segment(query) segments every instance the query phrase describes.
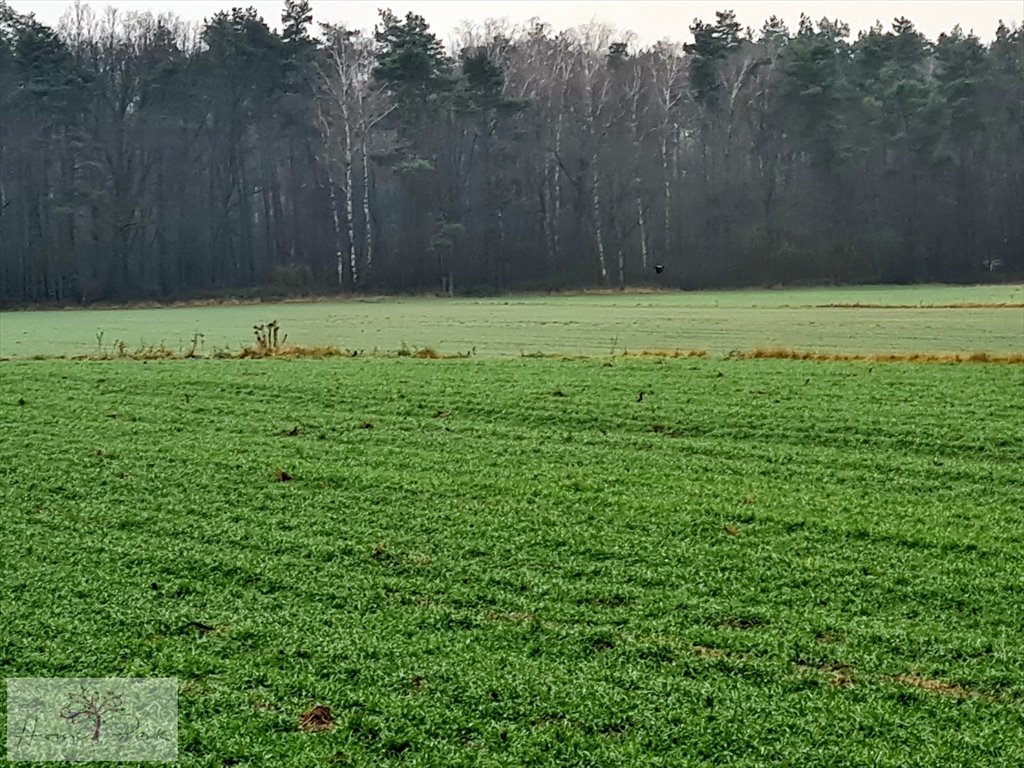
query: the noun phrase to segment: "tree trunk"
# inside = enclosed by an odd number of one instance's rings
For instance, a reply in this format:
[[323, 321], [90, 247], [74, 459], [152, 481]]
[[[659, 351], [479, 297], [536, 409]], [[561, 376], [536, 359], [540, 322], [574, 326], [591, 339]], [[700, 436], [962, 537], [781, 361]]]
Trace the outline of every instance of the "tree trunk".
[[327, 175], [328, 179], [328, 191], [332, 222], [332, 237], [334, 246], [337, 284], [339, 289], [343, 289], [345, 282], [344, 278], [345, 260], [341, 242], [341, 224], [339, 218], [337, 197], [333, 176], [328, 169]]
[[499, 291], [503, 291], [505, 284], [505, 275], [506, 269], [504, 249], [505, 231], [502, 210], [497, 210], [498, 228], [498, 285]]
[[545, 160], [544, 177], [538, 196], [541, 212], [543, 233], [545, 248], [545, 266], [549, 285], [554, 273], [554, 265], [552, 231], [550, 216], [549, 204], [547, 197], [550, 184], [548, 164]]
[[[553, 238], [552, 242], [554, 259], [559, 259], [559, 241], [561, 198], [560, 191], [561, 185], [560, 181], [561, 177], [556, 168], [553, 178], [553, 219], [552, 226]], [[555, 155], [556, 159], [560, 157], [561, 144], [562, 116], [560, 111], [556, 120], [555, 139]]]
[[663, 136], [661, 144], [661, 156], [663, 176], [664, 194], [664, 214], [663, 251], [662, 258], [667, 261], [669, 252], [671, 247], [671, 213], [672, 193], [671, 176], [669, 170], [667, 143], [667, 138]]
[[545, 249], [545, 265], [549, 286], [554, 274], [554, 241], [552, 221], [552, 203], [550, 198], [552, 181], [553, 162], [550, 152], [544, 157], [543, 175], [538, 195]]
[[[646, 228], [642, 198], [638, 191], [636, 197], [637, 218], [639, 231], [642, 270], [646, 273], [648, 263], [648, 250]], [[639, 187], [640, 180], [638, 178], [636, 182]]]
[[362, 205], [364, 224], [365, 258], [365, 270], [367, 275], [371, 274], [373, 267], [373, 229], [371, 217], [370, 192], [370, 177], [366, 135], [365, 130], [362, 135], [361, 148], [362, 172]]
[[600, 178], [597, 153], [592, 155], [593, 181], [591, 189], [593, 222], [598, 255], [598, 262], [601, 284], [607, 285], [607, 270], [601, 218], [601, 211], [599, 191]]
[[[331, 215], [332, 233], [332, 244], [334, 248], [334, 253], [337, 287], [343, 291], [345, 284], [345, 256], [342, 248], [341, 237], [341, 226], [334, 174], [332, 170], [333, 164], [330, 157], [331, 141], [331, 133], [330, 124], [322, 112], [318, 111], [320, 132], [325, 150], [322, 160], [326, 172], [328, 197]], [[346, 184], [345, 191], [347, 203], [346, 210], [350, 209], [351, 193], [350, 148], [348, 137], [347, 117], [345, 121], [346, 135], [345, 153], [346, 165]], [[348, 220], [349, 231], [351, 228], [351, 216]], [[353, 268], [353, 284], [355, 283], [355, 273]], [[349, 239], [350, 249], [352, 240], [350, 235]]]
[[[352, 152], [351, 127], [347, 107], [343, 105], [342, 109], [344, 124], [345, 145], [344, 153], [345, 187], [345, 213], [344, 217], [348, 246], [348, 258], [352, 284], [352, 288], [355, 289], [359, 281], [354, 235], [353, 177], [352, 172]], [[339, 262], [338, 270], [340, 278], [342, 268]], [[341, 253], [339, 248], [337, 257], [341, 260]]]

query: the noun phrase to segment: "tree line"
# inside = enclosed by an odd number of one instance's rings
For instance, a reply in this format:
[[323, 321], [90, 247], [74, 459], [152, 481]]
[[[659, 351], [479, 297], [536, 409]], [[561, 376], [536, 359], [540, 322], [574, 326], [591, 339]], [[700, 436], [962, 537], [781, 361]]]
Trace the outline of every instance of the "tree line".
[[688, 288], [778, 283], [968, 281], [1024, 275], [1024, 32], [1001, 24], [989, 45], [957, 28], [931, 42], [904, 17], [855, 35], [840, 21], [802, 17], [795, 31], [773, 16], [760, 30], [743, 29], [729, 10], [692, 23], [693, 43], [642, 45], [596, 22], [557, 34], [538, 19], [517, 28], [495, 20], [459, 28], [454, 51], [447, 51], [422, 17], [382, 11], [372, 35], [333, 24], [314, 29], [308, 0], [285, 0], [280, 29], [272, 29], [252, 8], [223, 11], [199, 25], [164, 16], [72, 5], [54, 30], [0, 1], [0, 300], [7, 304], [185, 297], [233, 293], [440, 291], [462, 293], [652, 284]]

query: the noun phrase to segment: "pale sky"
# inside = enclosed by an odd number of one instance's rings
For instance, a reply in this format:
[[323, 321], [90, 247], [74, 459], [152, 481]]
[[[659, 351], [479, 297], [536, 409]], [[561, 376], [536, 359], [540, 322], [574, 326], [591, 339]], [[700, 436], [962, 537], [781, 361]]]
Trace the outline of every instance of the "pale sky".
[[[606, 23], [622, 31], [634, 31], [638, 43], [645, 46], [663, 38], [684, 42], [691, 40], [688, 28], [694, 17], [712, 21], [716, 10], [734, 9], [741, 24], [758, 29], [769, 15], [779, 15], [795, 31], [802, 11], [816, 20], [826, 16], [848, 22], [854, 34], [880, 20], [887, 29], [895, 17], [902, 15], [912, 20], [923, 33], [933, 40], [959, 23], [966, 32], [972, 30], [985, 41], [991, 40], [999, 21], [1020, 23], [1024, 14], [1024, 0], [720, 0], [716, 2], [677, 0], [448, 0], [311, 0], [315, 22], [343, 23], [349, 27], [371, 31], [378, 17], [377, 8], [389, 8], [401, 17], [410, 10], [423, 16], [442, 40], [448, 42], [451, 31], [463, 20], [482, 21], [488, 18], [505, 18], [515, 25], [536, 16], [558, 30], [595, 20]], [[254, 6], [271, 27], [279, 27], [283, 0], [101, 0], [89, 3], [97, 13], [106, 6], [157, 13], [172, 12], [185, 19], [199, 21], [231, 6]], [[33, 12], [41, 22], [55, 26], [70, 2], [66, 0], [10, 0], [16, 12]]]

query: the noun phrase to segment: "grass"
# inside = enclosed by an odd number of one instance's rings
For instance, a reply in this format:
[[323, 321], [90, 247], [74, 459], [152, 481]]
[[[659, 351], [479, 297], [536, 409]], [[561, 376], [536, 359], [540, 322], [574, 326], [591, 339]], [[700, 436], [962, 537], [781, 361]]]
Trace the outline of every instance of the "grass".
[[[397, 358], [4, 362], [0, 366], [0, 500], [5, 615], [0, 638], [5, 676], [169, 675], [179, 677], [181, 766], [585, 765], [1016, 766], [1024, 763], [1024, 551], [1024, 483], [1020, 471], [1024, 367], [658, 356], [584, 360], [522, 359], [420, 360]], [[358, 310], [426, 312], [426, 302], [297, 306], [312, 314]], [[3, 315], [5, 349], [12, 318], [73, 318], [87, 327], [98, 312]], [[429, 302], [483, 321], [501, 305]], [[575, 301], [598, 323], [600, 299]], [[282, 320], [292, 339], [315, 343]], [[940, 331], [970, 336], [951, 323]]]
[[977, 351], [999, 356], [1024, 352], [1024, 286], [880, 286], [851, 288], [517, 297], [487, 300], [422, 298], [140, 309], [0, 312], [0, 357], [113, 354], [119, 343], [129, 348], [187, 352], [198, 343], [201, 353], [217, 350], [236, 352], [253, 343], [253, 323], [277, 320], [292, 340], [311, 347], [346, 349], [371, 354], [374, 350], [433, 349], [440, 355], [465, 354], [473, 349], [482, 357], [528, 354], [603, 355], [647, 349], [705, 350], [714, 355], [760, 347], [783, 347], [819, 354], [969, 354]]

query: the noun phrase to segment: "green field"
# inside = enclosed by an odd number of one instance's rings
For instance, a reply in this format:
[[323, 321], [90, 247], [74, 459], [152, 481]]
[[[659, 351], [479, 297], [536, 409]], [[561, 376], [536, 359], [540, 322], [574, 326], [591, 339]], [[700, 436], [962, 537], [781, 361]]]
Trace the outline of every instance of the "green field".
[[[204, 349], [236, 349], [252, 341], [252, 325], [277, 319], [292, 342], [307, 345], [332, 345], [365, 352], [430, 347], [444, 353], [464, 353], [475, 349], [479, 356], [504, 356], [531, 353], [599, 355], [639, 349], [704, 349], [715, 355], [762, 346], [781, 346], [822, 353], [1018, 353], [1024, 351], [1024, 288], [1020, 285], [988, 286], [888, 286], [677, 293], [638, 293], [574, 296], [535, 296], [493, 299], [384, 299], [141, 309], [0, 312], [0, 356], [14, 357], [93, 354], [114, 348], [119, 340], [131, 348], [164, 345], [174, 351], [188, 348], [194, 334], [203, 334]], [[962, 304], [1016, 304], [1011, 307], [948, 308]], [[862, 305], [856, 308], [825, 305]]]
[[[354, 359], [331, 360], [13, 361], [1, 363], [0, 448], [4, 609], [0, 640], [5, 676], [178, 676], [181, 766], [700, 766], [1019, 766], [1024, 763], [1024, 484], [1022, 472], [1024, 365], [927, 365], [745, 360]], [[315, 704], [332, 708], [334, 730], [303, 734], [299, 715]], [[88, 330], [95, 313], [4, 315], [9, 319], [71, 317]], [[295, 306], [287, 310], [325, 312], [327, 305]], [[447, 303], [407, 302], [419, 312]]]
[[[5, 677], [177, 677], [182, 766], [874, 766], [1019, 766], [1024, 764], [1024, 365], [731, 360], [728, 351], [775, 345], [825, 353], [1024, 352], [1024, 290], [1019, 286], [926, 286], [443, 300], [423, 298], [169, 308], [4, 312], [1, 319], [0, 370], [0, 495], [3, 601], [0, 653]], [[293, 343], [363, 350], [367, 356], [316, 360], [28, 360], [33, 356], [112, 354], [119, 342], [183, 350], [201, 332], [204, 353], [251, 344], [252, 324], [277, 318]], [[404, 346], [476, 354], [449, 361], [371, 355]], [[644, 349], [707, 349], [706, 359], [630, 358], [611, 354]], [[332, 730], [303, 733], [301, 715], [317, 704], [331, 708]], [[533, 352], [590, 356], [574, 360], [523, 358]]]

